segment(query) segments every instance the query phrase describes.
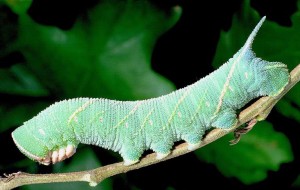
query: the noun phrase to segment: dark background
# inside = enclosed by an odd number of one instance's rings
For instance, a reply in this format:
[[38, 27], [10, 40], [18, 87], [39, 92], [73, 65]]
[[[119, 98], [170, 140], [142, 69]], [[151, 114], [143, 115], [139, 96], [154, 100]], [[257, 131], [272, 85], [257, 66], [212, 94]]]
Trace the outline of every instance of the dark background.
[[[171, 6], [180, 5], [183, 10], [182, 16], [178, 23], [171, 29], [161, 36], [156, 45], [153, 53], [152, 62], [153, 69], [173, 82], [177, 88], [181, 88], [198, 80], [214, 70], [211, 65], [215, 52], [221, 30], [228, 30], [231, 25], [232, 16], [239, 10], [242, 5], [242, 1], [235, 0], [231, 1], [195, 1], [197, 0], [174, 1], [168, 0], [166, 1], [152, 0], [157, 6], [167, 11]], [[276, 129], [285, 133], [290, 140], [295, 154], [293, 162], [283, 165], [278, 172], [270, 172], [267, 179], [262, 182], [255, 184], [246, 186], [236, 179], [230, 179], [223, 176], [218, 171], [214, 165], [200, 162], [198, 158], [193, 154], [187, 154], [155, 165], [112, 177], [113, 181], [113, 189], [129, 189], [133, 185], [141, 189], [165, 189], [170, 186], [176, 189], [226, 188], [243, 189], [260, 189], [274, 187], [288, 189], [296, 178], [300, 172], [299, 149], [299, 141], [296, 139], [300, 132], [297, 128], [298, 123], [290, 119], [283, 119], [275, 109], [267, 119], [273, 123]], [[55, 1], [45, 0], [43, 1], [34, 1], [28, 13], [39, 23], [47, 25], [54, 25], [66, 30], [72, 27], [78, 14], [92, 6], [99, 1], [95, 0], [72, 2], [74, 6], [70, 9], [68, 1]], [[297, 11], [297, 0], [282, 1], [276, 0], [251, 0], [251, 6], [258, 11], [261, 16], [267, 15], [267, 19], [284, 26], [291, 26], [291, 15]], [[15, 147], [10, 138], [10, 130], [0, 135], [0, 143], [6, 145], [2, 147], [2, 153], [0, 158], [0, 162], [9, 164], [23, 157]], [[117, 161], [116, 158], [107, 153], [107, 151], [96, 147], [94, 149], [97, 154], [101, 156], [101, 161], [103, 165], [110, 164], [113, 160]], [[16, 54], [5, 58], [7, 65], [13, 64], [17, 60], [22, 59], [22, 55]], [[51, 172], [51, 168], [41, 166], [39, 173]], [[290, 124], [290, 128], [284, 128], [280, 127], [280, 123]], [[17, 20], [17, 16], [14, 16], [12, 12], [11, 18]], [[13, 168], [5, 173], [15, 172]], [[2, 99], [9, 98], [3, 96]], [[208, 176], [210, 180], [206, 180]]]

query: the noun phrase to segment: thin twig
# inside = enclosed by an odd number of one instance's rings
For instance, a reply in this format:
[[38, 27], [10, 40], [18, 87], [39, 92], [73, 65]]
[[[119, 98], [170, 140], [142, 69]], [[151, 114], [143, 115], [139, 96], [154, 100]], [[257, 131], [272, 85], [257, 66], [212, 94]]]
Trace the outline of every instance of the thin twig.
[[[165, 158], [161, 160], [157, 160], [155, 153], [150, 154], [141, 159], [139, 163], [129, 166], [124, 166], [122, 162], [108, 165], [91, 170], [76, 172], [67, 173], [49, 174], [31, 174], [20, 172], [8, 175], [6, 178], [0, 178], [0, 190], [8, 190], [24, 185], [29, 184], [48, 183], [61, 182], [84, 181], [89, 182], [90, 186], [95, 186], [102, 181], [107, 178], [114, 175], [118, 174], [123, 173], [167, 160], [190, 152], [187, 148], [187, 143], [182, 143], [174, 148], [170, 155]], [[233, 131], [243, 124], [254, 119], [262, 120], [266, 118], [270, 111], [274, 106], [300, 79], [300, 63], [291, 73], [291, 78], [289, 83], [286, 87], [283, 92], [276, 97], [263, 97], [258, 100], [250, 106], [242, 111], [239, 116], [237, 125], [232, 128], [228, 130], [215, 129], [208, 133], [203, 140], [199, 146], [199, 148], [204, 146], [212, 142]]]

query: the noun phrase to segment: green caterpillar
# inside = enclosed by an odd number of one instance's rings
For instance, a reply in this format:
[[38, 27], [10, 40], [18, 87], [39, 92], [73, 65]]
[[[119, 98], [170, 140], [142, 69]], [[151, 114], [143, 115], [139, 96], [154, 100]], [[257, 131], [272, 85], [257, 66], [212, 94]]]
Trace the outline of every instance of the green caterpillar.
[[79, 143], [91, 144], [119, 152], [124, 160], [124, 165], [130, 165], [138, 162], [144, 150], [150, 149], [157, 153], [157, 159], [162, 159], [169, 154], [174, 142], [181, 140], [187, 141], [189, 150], [195, 149], [200, 142], [205, 132], [213, 127], [217, 128], [228, 129], [237, 123], [236, 111], [241, 108], [251, 100], [257, 97], [266, 95], [271, 96], [276, 96], [282, 91], [289, 81], [289, 74], [286, 65], [278, 62], [268, 62], [256, 57], [251, 47], [254, 38], [265, 19], [265, 16], [257, 25], [242, 48], [226, 63], [209, 75], [191, 85], [163, 96], [147, 100], [133, 101], [119, 101], [104, 99], [79, 98], [61, 101], [52, 105], [14, 131], [11, 136], [18, 148], [28, 157], [45, 165], [61, 161], [73, 155]]

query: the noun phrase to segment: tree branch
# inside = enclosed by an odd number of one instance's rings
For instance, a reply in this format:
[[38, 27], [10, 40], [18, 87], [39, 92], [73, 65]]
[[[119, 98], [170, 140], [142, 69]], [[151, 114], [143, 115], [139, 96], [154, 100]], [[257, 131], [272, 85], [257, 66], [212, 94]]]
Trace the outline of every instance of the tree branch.
[[[30, 174], [21, 172], [15, 173], [9, 175], [5, 175], [5, 178], [0, 178], [0, 190], [9, 190], [16, 187], [28, 184], [48, 183], [61, 182], [84, 181], [89, 182], [90, 186], [95, 186], [103, 180], [111, 176], [121, 173], [125, 173], [129, 171], [137, 169], [150, 165], [154, 164], [179, 156], [191, 152], [187, 148], [187, 143], [182, 143], [174, 148], [170, 155], [165, 158], [161, 160], [157, 160], [155, 153], [150, 154], [141, 159], [139, 163], [129, 166], [124, 166], [122, 162], [108, 165], [91, 170], [76, 172], [65, 173], [51, 174]], [[210, 132], [206, 135], [201, 143], [198, 148], [202, 147], [212, 142], [233, 131], [243, 124], [254, 119], [260, 120], [265, 119], [271, 110], [278, 101], [300, 80], [300, 63], [291, 73], [291, 78], [289, 83], [286, 87], [283, 92], [276, 97], [263, 97], [258, 100], [250, 106], [242, 111], [239, 116], [237, 125], [228, 130], [215, 129]]]

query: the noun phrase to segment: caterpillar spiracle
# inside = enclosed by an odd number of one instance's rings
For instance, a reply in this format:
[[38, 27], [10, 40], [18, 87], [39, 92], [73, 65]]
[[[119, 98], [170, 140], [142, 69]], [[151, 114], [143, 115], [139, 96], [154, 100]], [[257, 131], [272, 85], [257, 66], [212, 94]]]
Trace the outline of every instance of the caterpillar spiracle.
[[254, 38], [265, 19], [265, 16], [257, 25], [248, 38], [244, 46], [227, 62], [210, 74], [195, 83], [166, 95], [152, 99], [133, 101], [119, 101], [100, 98], [78, 98], [60, 101], [50, 106], [12, 132], [12, 137], [19, 150], [31, 159], [46, 165], [59, 162], [73, 155], [79, 143], [94, 145], [119, 152], [124, 160], [124, 165], [130, 165], [137, 162], [145, 150], [150, 149], [157, 153], [157, 159], [162, 159], [169, 154], [174, 142], [181, 140], [187, 141], [189, 150], [194, 149], [201, 141], [205, 132], [212, 128], [228, 129], [237, 123], [236, 111], [254, 98], [262, 96], [276, 96], [282, 91], [289, 81], [289, 73], [286, 65], [278, 62], [269, 62], [256, 57], [251, 47]]

